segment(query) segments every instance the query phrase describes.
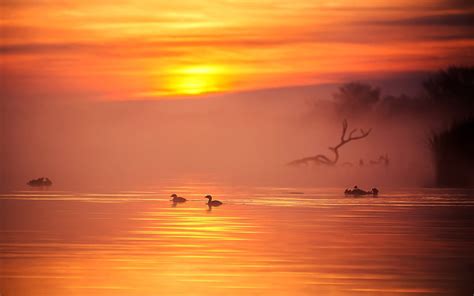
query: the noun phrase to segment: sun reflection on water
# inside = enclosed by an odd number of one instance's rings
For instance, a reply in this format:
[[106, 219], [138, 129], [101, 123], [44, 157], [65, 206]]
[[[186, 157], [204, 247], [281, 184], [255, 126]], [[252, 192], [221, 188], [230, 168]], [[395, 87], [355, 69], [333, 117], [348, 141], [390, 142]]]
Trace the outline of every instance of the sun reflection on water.
[[[296, 196], [290, 193], [299, 189], [280, 188], [258, 189], [212, 188], [224, 202], [223, 206], [209, 212], [199, 192], [209, 192], [209, 186], [179, 188], [190, 201], [173, 207], [168, 199], [170, 188], [160, 191], [150, 189], [115, 193], [21, 192], [0, 195], [5, 224], [0, 231], [0, 248], [2, 264], [0, 283], [5, 295], [31, 295], [31, 288], [39, 295], [247, 295], [387, 295], [424, 294], [442, 295], [469, 283], [467, 279], [454, 275], [472, 261], [473, 239], [468, 235], [474, 207], [474, 196], [451, 196], [443, 192], [389, 194], [377, 199], [347, 199], [333, 191], [308, 190]], [[454, 218], [449, 214], [455, 207], [460, 214]], [[449, 262], [446, 268], [440, 268], [440, 262]], [[432, 217], [433, 213], [439, 214], [437, 220]], [[24, 220], [15, 219], [19, 214]]]

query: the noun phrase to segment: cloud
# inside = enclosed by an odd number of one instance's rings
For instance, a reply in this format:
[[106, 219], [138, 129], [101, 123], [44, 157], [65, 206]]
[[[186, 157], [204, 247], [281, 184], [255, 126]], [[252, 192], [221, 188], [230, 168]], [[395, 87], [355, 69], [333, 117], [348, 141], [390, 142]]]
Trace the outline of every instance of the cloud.
[[74, 51], [82, 49], [88, 46], [82, 44], [72, 43], [56, 43], [52, 44], [36, 43], [26, 43], [22, 44], [18, 44], [0, 45], [0, 55], [19, 54], [47, 53], [63, 52], [68, 51]]
[[180, 52], [174, 48], [168, 47], [165, 48], [156, 43], [156, 45], [144, 42], [141, 43], [124, 40], [125, 41], [119, 41], [104, 43], [86, 43], [73, 42], [57, 43], [41, 43], [35, 42], [6, 44], [0, 45], [0, 56], [17, 55], [47, 55], [72, 54], [95, 54], [100, 55], [105, 54], [109, 57], [118, 56], [124, 56], [133, 57], [133, 54], [158, 57], [166, 57], [179, 56]]
[[448, 0], [444, 2], [445, 7], [452, 8], [466, 9], [467, 8], [474, 8], [474, 1], [470, 0]]
[[465, 12], [467, 13], [449, 14], [440, 14], [428, 16], [422, 16], [402, 19], [381, 21], [374, 21], [370, 22], [371, 24], [384, 25], [409, 26], [442, 26], [465, 27], [472, 27], [474, 24], [474, 12]]

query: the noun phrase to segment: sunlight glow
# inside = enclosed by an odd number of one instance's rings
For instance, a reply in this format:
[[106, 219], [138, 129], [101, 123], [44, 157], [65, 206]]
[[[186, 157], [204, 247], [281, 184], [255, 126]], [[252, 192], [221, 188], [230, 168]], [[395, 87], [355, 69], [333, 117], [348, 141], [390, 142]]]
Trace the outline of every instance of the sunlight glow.
[[466, 57], [470, 57], [474, 43], [468, 18], [472, 12], [464, 5], [447, 4], [464, 1], [445, 0], [400, 1], [372, 0], [355, 2], [350, 0], [252, 1], [147, 0], [143, 1], [120, 0], [119, 5], [113, 1], [44, 1], [5, 1], [16, 5], [2, 5], [2, 49], [0, 53], [3, 83], [20, 96], [19, 90], [26, 90], [28, 96], [35, 97], [41, 92], [57, 100], [82, 94], [88, 99], [109, 100], [178, 99], [187, 97], [198, 98], [200, 94], [238, 92], [344, 82], [348, 80], [378, 79], [407, 72], [431, 71], [452, 64], [464, 64]]
[[169, 80], [167, 84], [167, 88], [171, 94], [176, 94], [195, 95], [221, 91], [225, 89], [225, 82], [223, 78], [224, 70], [222, 67], [214, 65], [193, 65], [172, 70]]

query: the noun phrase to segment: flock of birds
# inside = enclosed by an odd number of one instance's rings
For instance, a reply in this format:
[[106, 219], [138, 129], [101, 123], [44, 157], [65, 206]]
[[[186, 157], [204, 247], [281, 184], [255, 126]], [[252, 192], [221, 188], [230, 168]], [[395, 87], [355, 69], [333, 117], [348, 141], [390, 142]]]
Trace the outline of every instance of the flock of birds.
[[[223, 204], [222, 202], [217, 200], [213, 200], [211, 195], [207, 195], [204, 197], [208, 199], [207, 205], [210, 207], [215, 207], [219, 206]], [[175, 204], [179, 203], [183, 203], [187, 201], [187, 199], [179, 196], [177, 194], [173, 194], [169, 197], [173, 198], [170, 200]]]
[[[375, 197], [378, 195], [379, 191], [377, 188], [373, 188], [369, 191], [365, 191], [358, 188], [358, 186], [353, 186], [355, 187], [351, 190], [352, 189], [346, 189], [344, 193], [347, 197], [348, 195], [353, 196], [372, 195]], [[212, 196], [211, 195], [207, 195], [204, 197], [208, 199], [208, 200], [207, 204], [209, 208], [210, 211], [212, 207], [217, 207], [223, 204], [222, 202], [217, 200], [213, 200]], [[177, 194], [172, 194], [170, 197], [174, 207], [178, 204], [186, 202], [187, 200], [186, 198], [178, 196]]]

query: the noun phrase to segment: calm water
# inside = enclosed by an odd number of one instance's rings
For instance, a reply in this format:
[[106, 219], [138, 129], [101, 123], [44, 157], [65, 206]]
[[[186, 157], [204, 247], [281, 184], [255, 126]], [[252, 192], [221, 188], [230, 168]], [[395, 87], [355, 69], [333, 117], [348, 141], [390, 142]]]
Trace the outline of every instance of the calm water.
[[[81, 193], [57, 191], [18, 191], [0, 195], [1, 226], [0, 249], [0, 289], [2, 296], [41, 295], [332, 295], [472, 295], [474, 291], [474, 193], [454, 190], [406, 190], [390, 191], [377, 198], [346, 198], [335, 189], [261, 188], [220, 187], [212, 184], [197, 184], [192, 186], [149, 188], [139, 191], [105, 193]], [[203, 198], [204, 193], [212, 193], [225, 204], [218, 208], [208, 209]], [[167, 197], [174, 192], [188, 198], [189, 202], [173, 207]]]

